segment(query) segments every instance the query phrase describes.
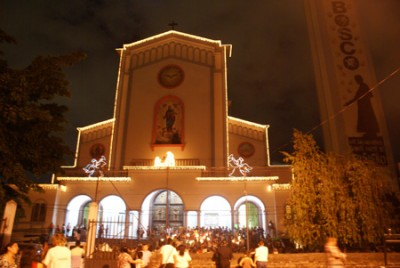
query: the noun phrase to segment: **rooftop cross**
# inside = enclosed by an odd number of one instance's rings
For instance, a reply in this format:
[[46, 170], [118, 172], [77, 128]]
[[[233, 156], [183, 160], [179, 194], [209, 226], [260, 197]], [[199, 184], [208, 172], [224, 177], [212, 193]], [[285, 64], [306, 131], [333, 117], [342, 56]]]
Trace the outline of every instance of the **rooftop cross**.
[[173, 21], [168, 24], [168, 26], [170, 26], [172, 30], [176, 29], [174, 28], [179, 24], [177, 23], [173, 20]]

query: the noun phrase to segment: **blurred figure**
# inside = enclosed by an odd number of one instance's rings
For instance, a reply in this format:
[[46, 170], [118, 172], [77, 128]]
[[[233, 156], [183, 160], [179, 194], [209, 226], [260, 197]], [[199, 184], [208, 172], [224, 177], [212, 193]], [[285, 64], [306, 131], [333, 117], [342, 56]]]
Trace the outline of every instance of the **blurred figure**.
[[52, 238], [52, 247], [48, 251], [42, 263], [46, 265], [47, 268], [70, 268], [71, 266], [71, 252], [66, 246], [67, 241], [64, 235], [60, 233], [56, 233]]
[[17, 258], [17, 256], [19, 248], [17, 243], [15, 242], [9, 242], [2, 251], [1, 253], [0, 260], [0, 267], [3, 268], [18, 268], [19, 266], [19, 259], [21, 258]]
[[143, 265], [141, 265], [145, 268], [148, 266], [149, 266], [152, 254], [153, 253], [149, 250], [149, 246], [148, 244], [144, 244], [143, 247], [142, 251], [143, 255], [143, 257], [142, 255]]
[[171, 238], [168, 238], [166, 244], [164, 245], [160, 248], [161, 262], [161, 266], [165, 268], [174, 268], [174, 255], [176, 254], [176, 250], [172, 243], [173, 242]]
[[256, 267], [256, 264], [254, 263], [252, 258], [250, 258], [246, 253], [241, 259], [239, 263], [239, 266], [243, 268], [249, 268]]
[[259, 268], [267, 268], [268, 256], [269, 252], [267, 247], [265, 246], [264, 245], [264, 241], [262, 240], [260, 240], [258, 244], [258, 246], [255, 251], [255, 259], [256, 267]]
[[230, 268], [230, 261], [233, 257], [233, 254], [231, 248], [228, 247], [228, 243], [225, 239], [221, 244], [220, 248], [219, 246], [217, 250], [217, 251], [219, 258], [219, 264], [217, 264], [217, 267], [222, 268]]
[[42, 245], [41, 257], [41, 261], [44, 260], [45, 257], [50, 247], [49, 246], [48, 241], [44, 241]]
[[124, 246], [120, 248], [120, 253], [118, 256], [118, 268], [131, 268], [131, 264], [139, 264], [139, 266], [142, 262], [142, 260], [141, 259], [135, 260], [133, 260], [132, 256], [129, 254], [128, 249], [128, 248]]
[[85, 251], [80, 245], [80, 241], [76, 241], [75, 243], [75, 247], [71, 249], [71, 268], [83, 268], [84, 266], [84, 259]]
[[178, 268], [189, 268], [191, 265], [192, 258], [184, 245], [180, 245], [178, 248], [178, 251], [174, 257], [175, 261], [175, 267]]
[[337, 239], [333, 237], [328, 237], [325, 246], [325, 250], [327, 261], [327, 267], [330, 268], [342, 268], [344, 267], [344, 263], [346, 259], [346, 254], [342, 253], [337, 244]]

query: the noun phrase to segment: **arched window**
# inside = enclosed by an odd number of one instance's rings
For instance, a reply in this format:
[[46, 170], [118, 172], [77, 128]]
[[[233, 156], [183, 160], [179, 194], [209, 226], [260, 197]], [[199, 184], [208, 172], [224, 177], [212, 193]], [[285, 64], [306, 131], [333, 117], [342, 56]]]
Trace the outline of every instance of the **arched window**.
[[32, 206], [31, 221], [34, 222], [44, 222], [46, 217], [46, 213], [47, 207], [43, 200], [35, 203]]

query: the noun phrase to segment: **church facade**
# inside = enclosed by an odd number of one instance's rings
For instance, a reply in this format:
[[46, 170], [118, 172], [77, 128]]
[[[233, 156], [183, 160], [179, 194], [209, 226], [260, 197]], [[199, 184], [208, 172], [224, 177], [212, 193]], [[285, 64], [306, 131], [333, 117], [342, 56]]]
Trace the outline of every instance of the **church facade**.
[[285, 233], [286, 200], [289, 192], [289, 183], [292, 177], [291, 166], [269, 164], [268, 126], [254, 123], [228, 115], [227, 74], [227, 61], [231, 54], [231, 45], [222, 44], [219, 40], [213, 40], [172, 30], [137, 42], [127, 44], [117, 50], [120, 58], [115, 97], [114, 114], [112, 119], [79, 128], [74, 164], [63, 168], [64, 174], [55, 174], [51, 184], [42, 185], [45, 190], [44, 194], [34, 193], [30, 195], [33, 205], [25, 208], [27, 217], [15, 223], [14, 230], [18, 236], [18, 230], [33, 230], [53, 226], [72, 226], [86, 226], [91, 218], [89, 208], [91, 203], [99, 204], [96, 219], [102, 227], [102, 232], [109, 237], [137, 237], [139, 230], [172, 230], [182, 227], [224, 227], [228, 228], [255, 227], [263, 228], [268, 235], [268, 223], [274, 223], [276, 234]]

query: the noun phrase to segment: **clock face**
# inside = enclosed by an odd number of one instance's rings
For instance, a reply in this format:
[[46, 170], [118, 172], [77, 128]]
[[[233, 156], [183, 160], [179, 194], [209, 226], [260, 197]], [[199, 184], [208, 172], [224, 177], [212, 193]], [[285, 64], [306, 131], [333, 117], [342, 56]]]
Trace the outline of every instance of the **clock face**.
[[168, 88], [172, 88], [176, 87], [181, 84], [184, 78], [184, 73], [182, 69], [179, 66], [175, 65], [168, 65], [160, 70], [158, 77], [159, 83], [164, 87]]

